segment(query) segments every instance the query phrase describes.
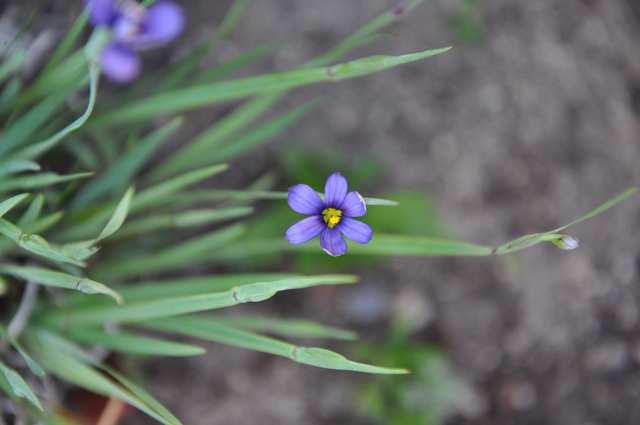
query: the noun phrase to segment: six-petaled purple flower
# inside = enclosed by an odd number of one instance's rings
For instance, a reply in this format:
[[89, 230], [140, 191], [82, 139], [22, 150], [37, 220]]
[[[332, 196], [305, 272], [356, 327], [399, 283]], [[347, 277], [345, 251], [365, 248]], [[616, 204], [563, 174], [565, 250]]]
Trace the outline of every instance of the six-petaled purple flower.
[[348, 184], [346, 178], [336, 171], [328, 177], [325, 186], [324, 201], [309, 185], [299, 184], [291, 187], [288, 192], [288, 204], [295, 212], [309, 216], [297, 222], [287, 229], [285, 236], [288, 242], [292, 244], [302, 244], [320, 235], [321, 248], [330, 256], [339, 256], [345, 254], [347, 250], [347, 245], [343, 235], [355, 242], [363, 244], [368, 243], [372, 237], [372, 229], [366, 224], [353, 218], [364, 216], [366, 212], [366, 203], [363, 197], [356, 191], [348, 192]]
[[105, 75], [110, 79], [117, 82], [127, 82], [136, 78], [140, 74], [141, 63], [138, 53], [139, 51], [166, 44], [173, 40], [182, 32], [184, 25], [184, 16], [181, 8], [172, 2], [165, 0], [160, 0], [147, 8], [133, 0], [85, 0], [88, 9], [90, 22], [95, 26], [105, 26], [109, 28], [111, 33], [111, 41], [102, 52], [101, 61], [101, 68]]

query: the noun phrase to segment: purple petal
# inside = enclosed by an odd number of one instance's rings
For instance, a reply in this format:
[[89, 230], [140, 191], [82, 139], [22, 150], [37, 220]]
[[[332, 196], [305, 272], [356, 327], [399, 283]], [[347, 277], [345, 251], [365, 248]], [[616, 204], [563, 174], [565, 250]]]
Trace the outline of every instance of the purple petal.
[[315, 215], [303, 219], [297, 222], [287, 229], [285, 237], [288, 242], [292, 244], [302, 244], [318, 236], [322, 231], [326, 227], [320, 216]]
[[309, 186], [305, 184], [299, 184], [290, 188], [288, 192], [288, 204], [295, 212], [308, 215], [315, 214], [320, 214], [324, 206], [323, 202], [315, 191]]
[[370, 226], [358, 220], [353, 219], [348, 217], [343, 217], [339, 225], [339, 231], [343, 233], [346, 237], [353, 241], [361, 244], [365, 244], [369, 242], [372, 238], [373, 231]]
[[126, 46], [118, 43], [111, 43], [103, 50], [101, 58], [101, 68], [104, 74], [111, 80], [121, 83], [129, 82], [137, 77], [140, 71], [140, 59], [136, 53]]
[[185, 18], [181, 7], [174, 3], [169, 1], [158, 1], [146, 10], [146, 14], [142, 23], [142, 30], [139, 35], [135, 36], [132, 41], [133, 45], [137, 48], [143, 49], [166, 44], [173, 40], [183, 31]]
[[348, 187], [347, 181], [345, 177], [340, 174], [339, 172], [335, 172], [329, 176], [326, 182], [325, 187], [325, 205], [335, 207], [340, 207], [347, 193]]
[[343, 212], [346, 217], [360, 217], [365, 215], [367, 210], [366, 203], [364, 199], [358, 192], [352, 191], [347, 194], [340, 208]]
[[339, 230], [336, 228], [332, 229], [326, 228], [322, 233], [320, 238], [320, 242], [321, 246], [326, 253], [332, 256], [340, 256], [346, 253], [347, 249], [347, 245]]
[[103, 25], [110, 25], [117, 14], [117, 12], [115, 0], [84, 0], [89, 13], [89, 19], [92, 25], [96, 26]]

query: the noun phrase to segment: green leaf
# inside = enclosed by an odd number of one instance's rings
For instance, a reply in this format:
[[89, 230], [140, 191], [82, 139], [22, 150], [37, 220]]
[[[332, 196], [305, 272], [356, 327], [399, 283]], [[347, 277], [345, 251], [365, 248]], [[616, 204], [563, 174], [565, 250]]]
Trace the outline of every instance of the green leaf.
[[39, 218], [41, 212], [44, 205], [44, 194], [38, 194], [32, 201], [27, 209], [21, 217], [18, 223], [18, 227], [23, 227], [32, 223]]
[[101, 294], [109, 296], [116, 300], [117, 303], [122, 304], [122, 298], [119, 294], [103, 284], [87, 278], [36, 267], [17, 266], [7, 265], [0, 265], [0, 273], [8, 275], [28, 281], [43, 285], [63, 288], [77, 290], [87, 294]]
[[166, 229], [177, 228], [184, 228], [202, 225], [247, 216], [253, 212], [253, 208], [249, 207], [234, 207], [232, 208], [208, 209], [200, 209], [170, 214], [163, 214], [150, 216], [133, 221], [126, 225], [117, 235], [118, 239]]
[[[207, 178], [222, 172], [229, 167], [225, 164], [220, 164], [195, 170], [172, 178], [156, 184], [138, 193], [132, 202], [130, 212], [147, 211], [152, 207], [169, 203], [174, 204], [173, 199], [176, 193]], [[68, 229], [61, 234], [62, 238], [66, 240], [71, 240], [91, 237], [91, 235], [98, 231], [102, 223], [107, 220], [110, 214], [110, 205], [104, 205], [100, 210], [89, 219]]]
[[165, 407], [152, 397], [149, 393], [129, 379], [112, 368], [102, 364], [101, 368], [108, 373], [137, 398], [152, 410], [165, 419], [166, 422], [170, 424], [175, 424], [179, 425], [180, 421]]
[[19, 341], [9, 335], [7, 329], [0, 323], [0, 338], [5, 340], [9, 342], [14, 349], [18, 352], [25, 362], [25, 363], [32, 373], [39, 377], [43, 377], [46, 375], [44, 371], [41, 367], [26, 351], [22, 346]]
[[146, 254], [134, 257], [130, 257], [125, 261], [121, 258], [116, 257], [113, 261], [103, 263], [96, 271], [96, 275], [113, 280], [119, 280], [147, 272], [157, 273], [199, 263], [206, 260], [212, 252], [223, 248], [226, 244], [242, 235], [245, 229], [243, 225], [233, 225], [222, 229], [208, 233], [203, 236], [190, 239], [173, 247], [165, 249], [155, 254]]
[[[486, 256], [492, 254], [492, 247], [478, 245], [460, 241], [427, 237], [375, 234], [370, 243], [364, 245], [349, 243], [349, 255], [419, 256]], [[268, 254], [280, 251], [295, 251], [317, 253], [321, 255], [325, 255], [315, 243], [311, 242], [303, 245], [291, 245], [282, 238], [267, 238], [242, 241], [229, 246], [222, 252], [213, 254], [211, 260], [233, 260], [258, 255]]]
[[297, 346], [286, 342], [219, 324], [218, 322], [209, 318], [191, 316], [178, 318], [163, 319], [145, 323], [148, 327], [168, 332], [172, 332], [216, 342], [284, 357], [296, 362], [322, 368], [381, 374], [403, 374], [409, 372], [404, 369], [396, 369], [380, 367], [356, 362], [349, 360], [340, 354], [322, 348]]
[[22, 194], [16, 195], [1, 202], [0, 203], [0, 217], [4, 216], [8, 212], [29, 196], [28, 192]]
[[[100, 72], [99, 63], [89, 60], [89, 98], [87, 106], [84, 112], [78, 118], [56, 133], [48, 138], [29, 147], [22, 150], [15, 155], [16, 158], [29, 160], [36, 158], [56, 145], [68, 135], [83, 126], [92, 114], [95, 104], [97, 96], [98, 86]], [[91, 44], [94, 37], [87, 43]], [[100, 31], [96, 34], [100, 35]]]
[[200, 165], [204, 162], [209, 162], [208, 157], [223, 141], [236, 134], [247, 126], [257, 117], [268, 109], [275, 101], [277, 97], [268, 95], [250, 100], [202, 132], [190, 143], [179, 150], [173, 155], [169, 156], [166, 161], [152, 172], [152, 179], [162, 178], [192, 167], [196, 164]]
[[26, 171], [40, 171], [41, 168], [40, 165], [32, 161], [24, 160], [6, 160], [0, 164], [0, 176], [6, 176], [4, 175], [14, 174]]
[[216, 164], [218, 165], [209, 166], [185, 173], [159, 183], [141, 192], [135, 199], [132, 207], [133, 211], [138, 211], [150, 206], [160, 204], [164, 202], [171, 201], [171, 196], [177, 192], [187, 187], [227, 170], [228, 166], [225, 164]]
[[374, 56], [328, 67], [301, 69], [235, 80], [189, 87], [158, 94], [122, 107], [96, 121], [96, 125], [112, 124], [144, 120], [165, 113], [173, 113], [259, 94], [264, 94], [275, 91], [291, 89], [302, 86], [325, 81], [336, 81], [366, 75], [404, 64], [424, 59], [448, 51], [448, 48], [434, 49], [398, 56]]
[[8, 58], [4, 58], [4, 60], [0, 66], [0, 84], [3, 82], [12, 74], [22, 66], [25, 60], [26, 56], [25, 52], [22, 50], [17, 50], [10, 54]]
[[79, 87], [85, 83], [86, 67], [86, 59], [82, 51], [77, 51], [68, 58], [54, 67], [35, 82], [20, 96], [18, 106], [20, 107], [42, 97], [47, 97], [53, 94], [58, 95], [67, 91], [71, 88]]
[[200, 355], [206, 352], [203, 348], [197, 346], [138, 335], [133, 333], [117, 332], [105, 332], [98, 328], [78, 328], [67, 331], [66, 336], [80, 343], [95, 345], [103, 347], [112, 351], [116, 351], [129, 354], [151, 356], [191, 356]]
[[57, 184], [67, 182], [92, 176], [92, 173], [78, 173], [66, 175], [59, 175], [55, 173], [41, 173], [33, 175], [16, 177], [0, 182], [0, 192], [5, 192], [17, 189], [30, 189], [46, 187]]
[[180, 118], [175, 118], [160, 128], [135, 143], [134, 147], [116, 161], [110, 164], [109, 167], [104, 174], [90, 181], [80, 192], [72, 202], [72, 208], [77, 208], [85, 206], [102, 196], [115, 190], [120, 190], [130, 182], [149, 158], [154, 151], [174, 133], [180, 126], [183, 120]]
[[[175, 195], [174, 201], [179, 204], [206, 201], [236, 200], [239, 201], [260, 201], [267, 200], [286, 201], [288, 196], [287, 192], [256, 190], [239, 190], [203, 189], [201, 190], [193, 190], [186, 193], [180, 193]], [[378, 198], [364, 197], [365, 203], [369, 206], [396, 206], [399, 204], [396, 201]], [[324, 197], [324, 194], [318, 193], [319, 196]]]
[[270, 333], [275, 335], [300, 338], [331, 338], [345, 340], [355, 340], [358, 336], [353, 332], [346, 330], [328, 326], [304, 319], [283, 319], [261, 316], [235, 315], [233, 316], [216, 316], [215, 321], [220, 324], [251, 331], [264, 332]]
[[108, 323], [138, 322], [156, 318], [173, 316], [228, 307], [244, 303], [264, 301], [272, 297], [280, 291], [305, 288], [321, 285], [328, 285], [354, 283], [356, 278], [350, 275], [317, 275], [319, 276], [295, 277], [272, 281], [256, 282], [235, 287], [227, 291], [157, 300], [128, 303], [119, 307], [107, 306], [91, 306], [75, 309], [72, 316], [58, 312], [52, 312], [41, 318], [47, 323], [63, 325], [68, 327], [87, 326]]
[[637, 187], [632, 187], [617, 195], [598, 206], [577, 219], [565, 225], [549, 231], [541, 233], [528, 234], [503, 244], [496, 248], [493, 252], [497, 255], [502, 255], [512, 253], [538, 244], [544, 242], [551, 242], [557, 245], [566, 235], [559, 233], [574, 225], [580, 223], [602, 213], [633, 195], [637, 192]]
[[115, 397], [137, 408], [153, 418], [166, 425], [180, 425], [179, 421], [173, 417], [169, 418], [157, 411], [134, 394], [121, 386], [115, 383], [91, 366], [86, 364], [65, 350], [61, 350], [60, 347], [51, 346], [52, 339], [41, 340], [40, 334], [32, 335], [28, 340], [33, 352], [37, 353], [40, 363], [51, 373], [61, 379], [88, 390], [109, 397]]
[[14, 395], [19, 398], [23, 398], [27, 400], [40, 411], [43, 411], [43, 407], [37, 397], [29, 386], [17, 372], [0, 361], [0, 371], [8, 383]]
[[254, 148], [258, 145], [276, 136], [297, 121], [316, 104], [311, 102], [295, 108], [263, 124], [241, 136], [238, 139], [215, 150], [208, 155], [208, 159], [213, 162], [227, 161]]
[[69, 30], [53, 52], [46, 66], [41, 75], [46, 77], [46, 74], [51, 68], [60, 63], [60, 61], [70, 53], [74, 45], [75, 45], [87, 24], [88, 19], [88, 15], [85, 11], [78, 16]]
[[62, 105], [64, 99], [60, 96], [55, 97], [51, 96], [44, 100], [35, 106], [17, 120], [5, 130], [2, 136], [2, 143], [0, 143], [0, 157], [4, 156], [12, 150], [28, 141], [41, 126], [45, 124]]
[[[213, 275], [206, 276], [186, 277], [138, 282], [134, 285], [121, 285], [113, 287], [128, 303], [140, 301], [145, 301], [179, 297], [225, 291], [237, 286], [260, 282], [266, 282], [302, 276], [298, 275], [281, 273], [243, 273], [241, 274]], [[99, 299], [92, 299], [82, 296], [69, 298], [69, 304], [77, 305], [94, 305], [103, 301]]]
[[336, 46], [324, 54], [310, 61], [307, 66], [314, 66], [325, 65], [335, 61], [345, 54], [375, 38], [377, 32], [405, 17], [417, 6], [424, 0], [409, 0], [398, 4], [391, 9], [371, 20], [343, 40]]
[[109, 237], [118, 231], [124, 222], [127, 216], [133, 198], [134, 192], [134, 188], [129, 188], [117, 206], [113, 214], [100, 234], [96, 239], [97, 242]]
[[239, 55], [225, 62], [219, 64], [201, 73], [195, 80], [196, 84], [207, 83], [221, 79], [236, 70], [246, 67], [267, 57], [274, 52], [277, 48], [281, 46], [281, 43], [264, 43], [248, 51], [240, 53]]
[[13, 224], [6, 220], [0, 218], [0, 233], [7, 237], [15, 243], [21, 248], [27, 251], [55, 262], [60, 262], [73, 264], [81, 267], [85, 264], [79, 259], [70, 257], [69, 255], [65, 254], [62, 248], [48, 243], [41, 235], [26, 233]]
[[16, 99], [22, 87], [22, 83], [20, 79], [13, 77], [5, 86], [0, 93], [0, 115], [2, 115], [13, 109], [15, 105]]

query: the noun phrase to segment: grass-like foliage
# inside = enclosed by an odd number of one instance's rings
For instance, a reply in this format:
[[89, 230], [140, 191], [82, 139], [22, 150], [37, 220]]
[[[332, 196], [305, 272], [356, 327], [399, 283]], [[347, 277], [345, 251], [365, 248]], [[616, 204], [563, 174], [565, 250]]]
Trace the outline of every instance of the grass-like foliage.
[[[20, 72], [25, 52], [15, 51], [0, 65], [0, 215], [0, 389], [14, 402], [16, 415], [50, 423], [66, 423], [54, 410], [54, 401], [43, 396], [43, 377], [51, 376], [96, 393], [122, 400], [165, 424], [180, 424], [179, 420], [130, 378], [104, 360], [105, 351], [140, 356], [194, 356], [205, 351], [195, 344], [171, 340], [177, 334], [281, 356], [314, 367], [382, 374], [402, 374], [408, 371], [356, 362], [325, 348], [298, 346], [277, 338], [299, 337], [353, 339], [355, 334], [306, 320], [214, 315], [209, 313], [240, 304], [266, 301], [280, 292], [322, 285], [354, 284], [357, 277], [347, 274], [264, 273], [253, 268], [252, 256], [268, 252], [309, 249], [288, 244], [282, 239], [248, 237], [253, 202], [267, 200], [284, 203], [287, 193], [272, 191], [271, 180], [258, 180], [245, 189], [230, 188], [198, 189], [194, 187], [227, 171], [229, 162], [284, 132], [314, 106], [306, 103], [274, 117], [263, 117], [289, 90], [318, 83], [334, 83], [394, 68], [446, 52], [447, 47], [395, 56], [376, 56], [347, 60], [344, 55], [375, 39], [389, 25], [410, 13], [420, 0], [410, 1], [373, 19], [328, 52], [295, 69], [235, 79], [234, 72], [267, 56], [274, 46], [261, 46], [210, 68], [201, 64], [232, 31], [250, 1], [236, 0], [213, 38], [202, 43], [163, 70], [147, 73], [115, 97], [99, 89], [101, 69], [100, 55], [110, 37], [102, 27], [91, 31], [85, 13], [78, 17], [36, 78], [25, 81]], [[353, 255], [504, 255], [548, 240], [567, 248], [565, 226], [548, 232], [525, 236], [495, 248], [456, 241], [378, 233], [370, 244], [353, 247]], [[191, 139], [183, 141], [168, 154], [159, 154], [189, 120], [188, 111], [221, 104], [229, 111]], [[581, 218], [589, 218], [631, 195], [631, 189]], [[253, 273], [222, 273], [226, 265], [240, 262]], [[367, 197], [368, 206], [392, 209], [395, 202]], [[208, 272], [194, 277], [194, 266]]]

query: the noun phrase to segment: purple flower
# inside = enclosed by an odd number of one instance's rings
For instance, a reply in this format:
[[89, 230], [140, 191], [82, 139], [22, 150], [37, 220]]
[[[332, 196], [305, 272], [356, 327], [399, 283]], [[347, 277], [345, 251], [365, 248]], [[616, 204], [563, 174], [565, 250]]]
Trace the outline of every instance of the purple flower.
[[288, 204], [295, 212], [309, 216], [297, 222], [287, 229], [285, 236], [288, 242], [292, 244], [302, 244], [320, 235], [321, 248], [330, 256], [339, 256], [345, 254], [347, 250], [347, 245], [343, 235], [355, 242], [365, 244], [372, 240], [372, 229], [366, 224], [353, 218], [364, 216], [366, 212], [366, 204], [364, 199], [357, 191], [348, 192], [348, 184], [346, 178], [336, 171], [326, 180], [324, 201], [309, 185], [299, 184], [291, 187], [288, 192]]
[[181, 7], [167, 0], [159, 0], [147, 9], [133, 0], [85, 0], [89, 13], [89, 19], [94, 26], [105, 26], [110, 29], [112, 38], [110, 44], [106, 46], [102, 53], [101, 62], [102, 71], [111, 80], [122, 83], [135, 79], [140, 73], [141, 63], [138, 51], [164, 45], [176, 38], [182, 32], [184, 25], [184, 18]]

